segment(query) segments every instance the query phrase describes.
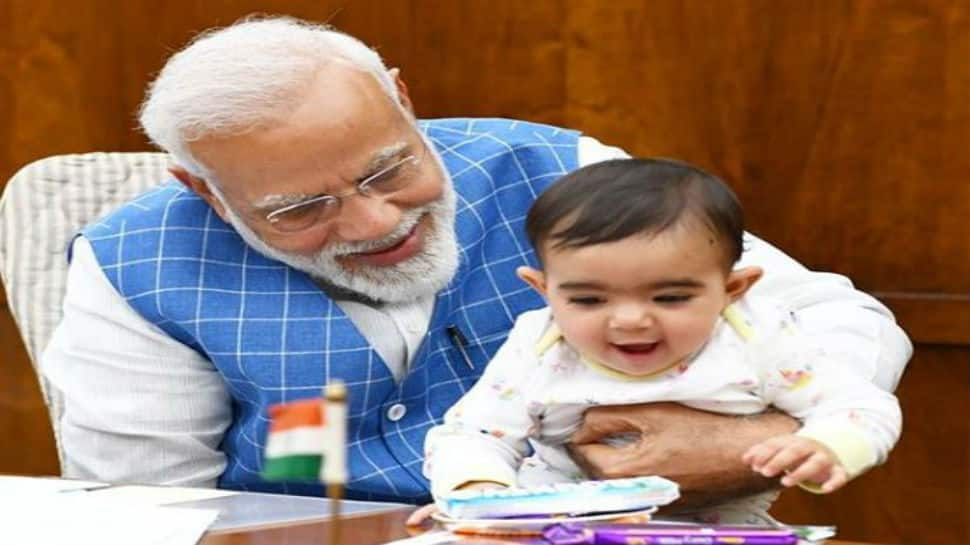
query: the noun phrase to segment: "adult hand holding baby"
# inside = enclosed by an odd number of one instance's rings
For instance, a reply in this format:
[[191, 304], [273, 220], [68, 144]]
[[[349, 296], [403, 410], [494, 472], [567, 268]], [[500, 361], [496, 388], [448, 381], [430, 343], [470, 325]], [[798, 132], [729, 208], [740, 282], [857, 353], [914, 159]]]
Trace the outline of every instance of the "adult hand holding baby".
[[[773, 411], [751, 416], [738, 416], [718, 414], [691, 408], [676, 403], [664, 402], [634, 405], [593, 407], [587, 411], [582, 425], [572, 437], [570, 451], [574, 459], [591, 477], [601, 479], [657, 475], [673, 480], [680, 485], [682, 497], [676, 504], [678, 508], [700, 506], [726, 499], [755, 493], [777, 486], [777, 481], [758, 476], [741, 458], [750, 447], [772, 437], [790, 433], [798, 429], [798, 422], [790, 416]], [[603, 442], [610, 437], [631, 435], [639, 438], [622, 446], [613, 446]]]

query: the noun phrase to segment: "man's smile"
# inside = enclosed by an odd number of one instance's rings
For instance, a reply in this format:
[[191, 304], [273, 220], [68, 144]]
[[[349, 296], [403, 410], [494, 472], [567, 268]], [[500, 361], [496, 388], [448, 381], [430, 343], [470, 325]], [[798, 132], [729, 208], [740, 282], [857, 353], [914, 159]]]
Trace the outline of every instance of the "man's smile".
[[398, 241], [386, 247], [376, 250], [349, 254], [344, 258], [354, 263], [376, 267], [384, 267], [391, 266], [404, 261], [416, 255], [422, 249], [425, 230], [424, 217], [407, 234]]

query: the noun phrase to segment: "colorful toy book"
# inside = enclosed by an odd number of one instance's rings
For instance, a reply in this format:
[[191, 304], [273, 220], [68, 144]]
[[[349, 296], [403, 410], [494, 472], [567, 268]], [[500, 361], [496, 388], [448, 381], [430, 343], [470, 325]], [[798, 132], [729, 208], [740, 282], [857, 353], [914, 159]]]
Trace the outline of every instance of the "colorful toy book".
[[716, 526], [671, 525], [661, 524], [631, 525], [612, 524], [589, 526], [577, 524], [558, 524], [547, 527], [543, 532], [543, 538], [550, 545], [720, 545], [795, 545], [800, 538], [791, 529], [783, 527], [773, 528]]
[[548, 518], [639, 511], [651, 509], [671, 503], [679, 497], [679, 489], [676, 483], [660, 477], [652, 476], [634, 478], [554, 484], [535, 487], [517, 487], [497, 489], [456, 491], [438, 500], [438, 507], [442, 513], [454, 519]]

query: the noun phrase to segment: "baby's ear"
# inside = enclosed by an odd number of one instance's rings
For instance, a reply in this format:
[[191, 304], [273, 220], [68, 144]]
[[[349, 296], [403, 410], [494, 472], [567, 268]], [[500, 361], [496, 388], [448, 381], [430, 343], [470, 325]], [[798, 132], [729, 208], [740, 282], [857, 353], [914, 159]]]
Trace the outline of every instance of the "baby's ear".
[[752, 266], [731, 271], [727, 278], [725, 289], [732, 303], [743, 297], [748, 290], [763, 276], [763, 270], [759, 267]]
[[544, 273], [540, 270], [525, 266], [521, 266], [516, 269], [516, 272], [519, 277], [541, 295], [546, 298], [546, 279]]

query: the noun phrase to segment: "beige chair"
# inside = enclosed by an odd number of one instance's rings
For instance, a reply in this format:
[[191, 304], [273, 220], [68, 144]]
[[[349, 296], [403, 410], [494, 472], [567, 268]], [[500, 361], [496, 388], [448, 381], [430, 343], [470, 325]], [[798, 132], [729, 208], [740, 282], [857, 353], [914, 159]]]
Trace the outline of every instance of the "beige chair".
[[6, 290], [9, 307], [23, 339], [51, 417], [59, 457], [63, 462], [58, 426], [63, 407], [57, 392], [49, 388], [39, 371], [39, 359], [62, 315], [62, 305], [67, 273], [67, 248], [74, 235], [80, 228], [104, 215], [123, 202], [166, 179], [169, 156], [161, 153], [90, 153], [85, 154], [54, 156], [37, 161], [23, 168], [8, 182], [0, 199], [0, 277]]

